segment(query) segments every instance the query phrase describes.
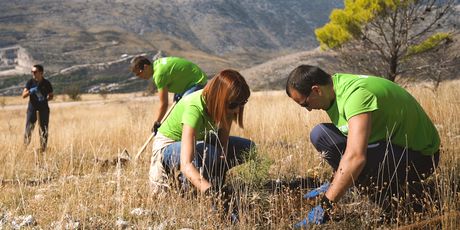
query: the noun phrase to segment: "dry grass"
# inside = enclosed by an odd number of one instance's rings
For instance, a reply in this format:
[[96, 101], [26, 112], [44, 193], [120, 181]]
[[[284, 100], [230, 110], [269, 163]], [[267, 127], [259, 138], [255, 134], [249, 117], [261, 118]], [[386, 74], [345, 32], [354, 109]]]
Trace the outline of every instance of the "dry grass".
[[[113, 157], [126, 148], [132, 157], [149, 135], [155, 106], [155, 99], [135, 100], [140, 95], [110, 95], [114, 100], [106, 100], [100, 103], [84, 103], [61, 106], [54, 102], [51, 107], [49, 149], [44, 156], [33, 150], [38, 148], [38, 131], [34, 131], [32, 144], [26, 149], [21, 146], [25, 121], [25, 106], [11, 107], [17, 104], [25, 104], [26, 100], [15, 98], [6, 98], [0, 114], [0, 163], [0, 177], [3, 181], [0, 187], [0, 228], [14, 228], [13, 221], [20, 221], [19, 217], [30, 215], [34, 218], [36, 225], [44, 229], [54, 228], [111, 229], [123, 226], [127, 228], [144, 229], [151, 227], [158, 229], [177, 229], [182, 228], [205, 229], [237, 228], [246, 229], [285, 229], [304, 217], [309, 207], [302, 199], [300, 191], [286, 191], [274, 194], [259, 189], [256, 184], [251, 185], [251, 175], [264, 179], [291, 178], [313, 176], [323, 179], [330, 177], [330, 169], [324, 165], [309, 142], [309, 132], [314, 125], [329, 120], [323, 112], [308, 112], [302, 109], [281, 92], [258, 92], [251, 97], [245, 112], [245, 130], [234, 128], [233, 134], [250, 138], [258, 144], [259, 160], [249, 168], [242, 166], [232, 171], [230, 176], [236, 187], [241, 189], [241, 221], [236, 226], [220, 219], [220, 213], [209, 212], [209, 202], [203, 199], [189, 199], [173, 191], [165, 197], [156, 197], [149, 193], [148, 181], [149, 149], [144, 153], [139, 164], [102, 170], [95, 160]], [[460, 140], [460, 121], [456, 118], [460, 111], [459, 81], [442, 85], [436, 95], [424, 88], [409, 89], [428, 112], [437, 125], [442, 139], [442, 152], [439, 170], [435, 177], [443, 206], [441, 211], [434, 211], [418, 218], [434, 221], [423, 222], [421, 226], [408, 225], [410, 229], [424, 227], [433, 228], [456, 229], [460, 224], [457, 213], [459, 209], [459, 171], [460, 161], [458, 144]], [[378, 210], [367, 202], [365, 198], [353, 193], [348, 193], [343, 202], [342, 212], [348, 218], [328, 224], [325, 228], [396, 228], [402, 225], [381, 225], [374, 221], [378, 216]], [[82, 101], [103, 100], [98, 96], [84, 96]], [[249, 170], [249, 178], [239, 178]], [[269, 165], [268, 173], [259, 169]], [[241, 180], [247, 185], [241, 187]]]
[[[129, 100], [132, 98], [138, 98], [142, 96], [142, 93], [132, 93], [128, 94], [106, 94], [105, 96], [101, 94], [87, 94], [81, 95], [79, 102], [90, 102], [101, 101], [108, 102], [124, 100]], [[28, 98], [24, 99], [20, 96], [0, 96], [0, 106], [4, 107], [12, 105], [18, 105], [27, 106]], [[63, 94], [61, 95], [57, 95], [49, 104], [64, 102], [73, 102], [68, 95]]]

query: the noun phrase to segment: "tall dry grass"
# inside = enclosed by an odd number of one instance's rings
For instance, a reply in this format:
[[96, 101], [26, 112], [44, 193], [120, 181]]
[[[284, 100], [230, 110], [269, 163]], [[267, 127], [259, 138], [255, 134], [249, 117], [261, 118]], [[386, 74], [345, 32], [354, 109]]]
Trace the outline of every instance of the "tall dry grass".
[[[2, 98], [4, 102], [0, 114], [0, 161], [2, 166], [0, 170], [0, 228], [13, 228], [21, 223], [20, 217], [31, 215], [35, 219], [31, 223], [43, 229], [56, 228], [106, 229], [121, 228], [145, 229], [151, 227], [155, 229], [178, 229], [182, 228], [205, 229], [281, 229], [290, 228], [295, 222], [304, 218], [310, 206], [301, 199], [301, 192], [287, 191], [272, 193], [264, 190], [253, 180], [288, 179], [303, 177], [316, 177], [323, 180], [330, 176], [331, 170], [324, 163], [309, 142], [309, 132], [318, 122], [328, 122], [327, 116], [321, 111], [308, 112], [297, 105], [282, 92], [259, 92], [252, 95], [245, 109], [245, 129], [233, 128], [232, 135], [243, 136], [256, 142], [259, 154], [256, 161], [236, 168], [230, 172], [230, 182], [240, 190], [240, 223], [233, 225], [221, 218], [221, 213], [211, 212], [209, 201], [201, 198], [190, 198], [174, 191], [163, 197], [154, 196], [149, 191], [147, 174], [149, 164], [150, 148], [143, 154], [140, 163], [102, 168], [95, 160], [113, 158], [125, 148], [133, 156], [149, 135], [156, 104], [154, 99], [133, 100], [141, 96], [118, 95], [116, 100], [103, 100], [93, 103], [51, 104], [49, 148], [44, 155], [34, 150], [39, 147], [37, 130], [34, 131], [33, 141], [27, 149], [23, 147], [23, 131], [25, 123], [26, 100], [19, 101], [15, 98]], [[439, 129], [442, 141], [440, 168], [434, 177], [441, 198], [442, 208], [416, 218], [430, 220], [422, 225], [434, 228], [457, 229], [460, 223], [455, 213], [459, 211], [459, 171], [460, 161], [458, 144], [460, 140], [460, 122], [457, 117], [460, 112], [460, 99], [459, 82], [444, 83], [436, 93], [421, 87], [416, 87], [409, 89], [427, 111]], [[416, 228], [415, 223], [382, 224], [376, 221], [380, 212], [361, 196], [352, 190], [341, 203], [344, 220], [329, 223], [325, 228], [393, 228], [405, 225]]]

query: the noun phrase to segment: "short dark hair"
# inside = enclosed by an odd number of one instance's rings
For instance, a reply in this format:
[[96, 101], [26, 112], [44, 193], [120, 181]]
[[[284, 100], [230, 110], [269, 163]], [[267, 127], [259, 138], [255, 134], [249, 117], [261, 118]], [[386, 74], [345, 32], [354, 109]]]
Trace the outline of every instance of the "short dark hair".
[[290, 92], [291, 88], [296, 90], [303, 95], [307, 96], [311, 93], [311, 89], [313, 85], [329, 85], [332, 81], [331, 76], [320, 68], [315, 66], [307, 65], [301, 65], [297, 67], [292, 71], [291, 71], [288, 77], [286, 85], [286, 92], [288, 96], [291, 96]]
[[36, 64], [32, 66], [35, 67], [38, 71], [43, 73], [44, 71], [44, 69], [42, 65]]
[[144, 65], [151, 65], [151, 63], [149, 59], [144, 56], [137, 56], [131, 61], [131, 65], [130, 68], [131, 72], [134, 72], [138, 70], [142, 70], [144, 69]]

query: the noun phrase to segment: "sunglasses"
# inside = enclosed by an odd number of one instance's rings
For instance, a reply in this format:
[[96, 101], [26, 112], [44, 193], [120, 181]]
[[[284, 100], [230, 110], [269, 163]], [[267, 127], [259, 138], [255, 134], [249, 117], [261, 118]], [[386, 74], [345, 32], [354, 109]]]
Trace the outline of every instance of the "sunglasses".
[[133, 73], [137, 76], [141, 75], [143, 71], [144, 70], [140, 69], [136, 71]]
[[304, 108], [308, 108], [309, 106], [309, 102], [308, 102], [310, 95], [311, 97], [312, 91], [310, 90], [311, 91], [307, 94], [305, 94], [306, 96], [303, 102], [298, 104], [300, 105], [300, 106]]
[[241, 102], [232, 102], [228, 104], [228, 108], [231, 109], [235, 109], [235, 108], [244, 106], [247, 102], [247, 100], [245, 100]]

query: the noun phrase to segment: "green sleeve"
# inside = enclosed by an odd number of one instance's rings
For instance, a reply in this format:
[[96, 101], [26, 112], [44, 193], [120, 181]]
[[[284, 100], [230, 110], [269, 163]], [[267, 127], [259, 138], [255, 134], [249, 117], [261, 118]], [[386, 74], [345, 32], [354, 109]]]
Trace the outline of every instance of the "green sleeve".
[[200, 111], [197, 107], [193, 106], [187, 106], [184, 111], [182, 117], [181, 123], [189, 125], [197, 131], [197, 133], [202, 130], [203, 124], [203, 120], [202, 115]]
[[358, 88], [349, 96], [346, 102], [345, 113], [346, 120], [348, 120], [352, 117], [363, 113], [370, 112], [374, 111], [378, 109], [377, 100], [376, 96], [367, 90], [362, 88]]
[[167, 77], [164, 77], [162, 73], [161, 73], [159, 69], [158, 71], [154, 72], [153, 79], [153, 80], [155, 84], [159, 90], [163, 88], [167, 83], [166, 84]]

